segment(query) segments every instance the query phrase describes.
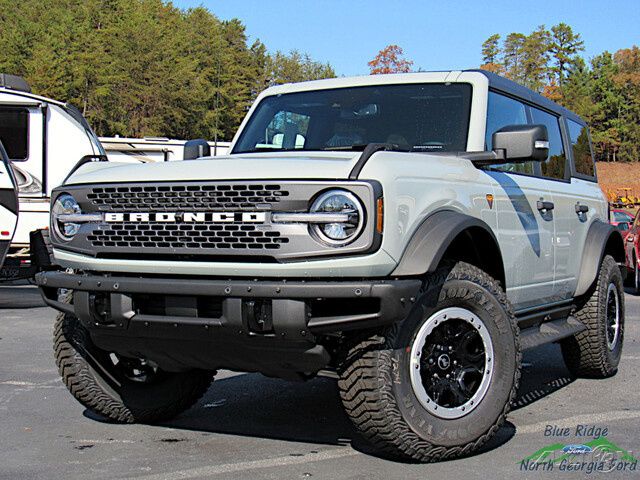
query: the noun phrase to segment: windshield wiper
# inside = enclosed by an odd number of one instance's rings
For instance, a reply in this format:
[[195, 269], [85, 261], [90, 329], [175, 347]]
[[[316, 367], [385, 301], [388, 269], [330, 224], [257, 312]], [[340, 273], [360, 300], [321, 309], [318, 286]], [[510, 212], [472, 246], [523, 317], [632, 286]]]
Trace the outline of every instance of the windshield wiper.
[[326, 147], [322, 150], [329, 151], [362, 151], [364, 152], [367, 148], [371, 147], [376, 149], [376, 151], [384, 150], [389, 151], [408, 152], [412, 151], [412, 147], [408, 145], [403, 145], [392, 143], [370, 143], [368, 144], [356, 144], [345, 146], [330, 147]]
[[361, 171], [366, 163], [372, 155], [380, 151], [410, 152], [413, 149], [409, 146], [403, 146], [391, 143], [369, 143], [364, 149], [358, 160], [350, 173], [349, 178], [352, 179], [357, 179]]

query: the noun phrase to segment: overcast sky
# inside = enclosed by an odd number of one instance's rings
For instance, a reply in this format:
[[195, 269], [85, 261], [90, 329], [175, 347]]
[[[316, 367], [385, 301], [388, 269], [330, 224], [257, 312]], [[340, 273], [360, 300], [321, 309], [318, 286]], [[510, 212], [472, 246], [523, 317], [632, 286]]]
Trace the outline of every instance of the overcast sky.
[[368, 74], [367, 62], [381, 49], [389, 44], [397, 44], [404, 48], [406, 56], [414, 62], [414, 69], [433, 70], [476, 68], [481, 60], [481, 43], [493, 33], [507, 34], [514, 31], [529, 33], [542, 23], [548, 27], [563, 21], [571, 25], [584, 38], [587, 58], [607, 50], [612, 51], [640, 44], [640, 0], [542, 0], [530, 1], [506, 0], [466, 1], [328, 0], [177, 0], [173, 3], [182, 8], [204, 5], [221, 19], [239, 18], [246, 25], [250, 40], [258, 38], [266, 44], [270, 51], [288, 51], [295, 49], [308, 53], [316, 60], [331, 63], [338, 75]]

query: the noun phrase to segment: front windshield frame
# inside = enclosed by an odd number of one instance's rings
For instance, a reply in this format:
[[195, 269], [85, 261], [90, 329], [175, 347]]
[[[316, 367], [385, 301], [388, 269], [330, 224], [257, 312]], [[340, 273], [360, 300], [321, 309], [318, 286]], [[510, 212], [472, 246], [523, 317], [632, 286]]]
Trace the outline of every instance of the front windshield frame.
[[[425, 82], [382, 84], [333, 88], [329, 89], [305, 90], [270, 95], [263, 97], [251, 112], [232, 148], [231, 154], [242, 154], [323, 151], [354, 151], [361, 150], [369, 143], [383, 143], [394, 144], [404, 150], [425, 153], [452, 152], [466, 151], [468, 146], [474, 91], [472, 82]], [[398, 135], [393, 132], [402, 127], [397, 127], [394, 120], [386, 119], [388, 130], [385, 129], [385, 119], [380, 120], [379, 130], [383, 133], [382, 137], [376, 138], [372, 135], [366, 135], [361, 139], [350, 139], [345, 142], [321, 143], [316, 141], [307, 146], [307, 140], [298, 127], [290, 137], [296, 136], [285, 145], [281, 139], [279, 144], [274, 141], [270, 144], [263, 144], [257, 139], [268, 138], [267, 129], [279, 113], [283, 113], [287, 122], [286, 114], [304, 116], [300, 109], [294, 112], [294, 108], [284, 109], [293, 99], [318, 95], [316, 105], [324, 109], [325, 119], [333, 106], [341, 109], [341, 103], [329, 105], [328, 97], [340, 95], [347, 96], [351, 93], [362, 98], [367, 98], [368, 89], [372, 94], [371, 103], [362, 107], [365, 115], [375, 115], [396, 104], [380, 105], [375, 101], [374, 93], [380, 97], [386, 89], [390, 89], [392, 94], [413, 89], [432, 94], [431, 100], [443, 103], [446, 99], [443, 93], [449, 89], [458, 96], [455, 114], [445, 110], [446, 118], [443, 126], [439, 126], [440, 130], [446, 131], [447, 135], [456, 137], [450, 142], [435, 142], [431, 145], [413, 141], [415, 137]], [[404, 128], [416, 128], [418, 122], [406, 120]], [[312, 129], [314, 120], [308, 115], [307, 128]], [[330, 117], [331, 126], [336, 127], [336, 115]], [[413, 101], [413, 97], [399, 98], [405, 101]], [[419, 100], [427, 100], [426, 93], [423, 97], [414, 97]], [[316, 118], [314, 122], [318, 124], [324, 118]], [[341, 117], [347, 108], [339, 110]], [[435, 125], [435, 117], [428, 119]], [[248, 140], [248, 135], [252, 135], [252, 140]], [[310, 108], [308, 101], [304, 106]], [[450, 125], [445, 127], [447, 120]], [[436, 96], [440, 91], [441, 97]]]

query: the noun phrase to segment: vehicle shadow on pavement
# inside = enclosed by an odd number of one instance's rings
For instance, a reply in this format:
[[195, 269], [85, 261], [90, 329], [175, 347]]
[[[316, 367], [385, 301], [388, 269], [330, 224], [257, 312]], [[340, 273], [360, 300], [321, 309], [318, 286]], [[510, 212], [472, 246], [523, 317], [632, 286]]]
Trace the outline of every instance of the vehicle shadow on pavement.
[[[361, 439], [343, 411], [335, 379], [319, 378], [300, 383], [271, 378], [252, 373], [229, 376], [215, 381], [202, 399], [192, 408], [172, 421], [157, 426], [173, 428], [162, 441], [171, 442], [182, 441], [176, 430], [261, 438], [316, 445], [350, 446], [364, 454], [378, 456], [365, 441]], [[565, 387], [574, 381], [565, 366], [558, 345], [548, 345], [526, 353], [523, 359], [524, 366], [520, 386], [512, 409], [517, 410], [533, 403]], [[484, 454], [510, 441], [517, 432], [517, 427], [507, 420], [494, 437], [470, 457]], [[102, 420], [86, 410], [84, 415], [94, 420]], [[290, 454], [295, 455], [298, 449], [292, 445]]]
[[521, 381], [516, 398], [512, 406], [513, 411], [527, 406], [567, 386], [575, 381], [565, 365], [559, 345], [555, 344], [548, 344], [526, 352], [523, 356]]
[[356, 433], [354, 428], [343, 411], [339, 397], [336, 381], [328, 378], [317, 378], [307, 382], [293, 382], [265, 377], [259, 374], [241, 374], [232, 377], [214, 381], [204, 398], [192, 409], [165, 425], [173, 428], [310, 443], [330, 445], [346, 445], [351, 443]]
[[13, 285], [8, 283], [0, 285], [0, 309], [20, 309], [44, 307], [46, 306], [37, 287], [26, 285]]

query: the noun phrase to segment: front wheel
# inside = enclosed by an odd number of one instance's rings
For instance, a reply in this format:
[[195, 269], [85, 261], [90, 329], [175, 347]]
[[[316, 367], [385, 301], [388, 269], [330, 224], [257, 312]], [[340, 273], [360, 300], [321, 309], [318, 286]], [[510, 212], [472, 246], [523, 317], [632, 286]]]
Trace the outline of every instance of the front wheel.
[[378, 334], [356, 341], [349, 351], [341, 371], [339, 386], [345, 409], [358, 429], [378, 450], [391, 456], [418, 461], [433, 461], [461, 456], [474, 451], [495, 434], [504, 421], [516, 392], [520, 375], [520, 358], [519, 331], [508, 300], [497, 282], [476, 267], [461, 262], [452, 267], [442, 269], [428, 278], [414, 309], [405, 321]]
[[[128, 423], [140, 422], [152, 423], [171, 419], [194, 404], [207, 390], [212, 380], [212, 372], [196, 370], [182, 373], [165, 372], [145, 360], [119, 356], [102, 350], [94, 345], [87, 330], [74, 315], [60, 313], [56, 320], [54, 332], [54, 349], [56, 362], [62, 379], [73, 396], [84, 406], [94, 412], [115, 422]], [[64, 300], [70, 302], [70, 295]]]

